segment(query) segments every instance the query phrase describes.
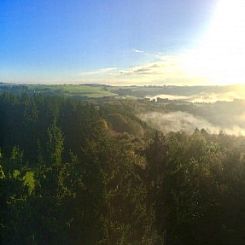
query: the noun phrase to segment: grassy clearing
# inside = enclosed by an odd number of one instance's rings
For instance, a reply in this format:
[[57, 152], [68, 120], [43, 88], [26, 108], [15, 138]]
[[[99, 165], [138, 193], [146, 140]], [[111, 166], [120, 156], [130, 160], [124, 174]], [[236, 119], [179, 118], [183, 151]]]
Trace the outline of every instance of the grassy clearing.
[[114, 96], [117, 95], [113, 93], [104, 86], [99, 86], [81, 85], [29, 85], [28, 88], [32, 90], [35, 90], [35, 92], [39, 92], [41, 93], [46, 92], [62, 94], [69, 96], [73, 96], [90, 97], [97, 97], [95, 98], [102, 97]]

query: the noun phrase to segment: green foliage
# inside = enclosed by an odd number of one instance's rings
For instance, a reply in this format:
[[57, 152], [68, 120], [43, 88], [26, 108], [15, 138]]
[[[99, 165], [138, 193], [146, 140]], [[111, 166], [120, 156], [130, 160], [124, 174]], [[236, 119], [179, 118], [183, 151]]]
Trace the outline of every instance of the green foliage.
[[151, 130], [133, 115], [135, 104], [124, 103], [95, 105], [77, 100], [51, 96], [2, 94], [0, 98], [0, 148], [0, 198], [1, 202], [0, 221], [1, 244], [104, 244], [156, 245], [160, 244], [195, 245], [217, 244], [221, 245], [244, 244], [245, 224], [245, 139], [221, 134], [212, 136], [203, 130], [197, 130], [191, 135], [180, 132], [163, 135], [158, 132], [151, 134]]
[[48, 155], [50, 155], [50, 163], [53, 164], [60, 164], [62, 160], [63, 144], [63, 137], [61, 132], [59, 128], [57, 126], [55, 121], [48, 129], [48, 143], [47, 141], [48, 147], [47, 145], [48, 151]]
[[35, 182], [34, 173], [31, 171], [27, 171], [23, 177], [23, 185], [27, 187], [28, 189], [29, 196], [35, 189]]

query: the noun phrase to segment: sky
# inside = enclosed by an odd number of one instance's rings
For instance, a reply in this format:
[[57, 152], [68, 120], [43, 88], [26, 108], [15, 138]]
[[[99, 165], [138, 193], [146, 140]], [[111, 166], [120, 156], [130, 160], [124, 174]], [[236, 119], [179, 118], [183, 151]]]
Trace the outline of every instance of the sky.
[[[223, 31], [222, 36], [217, 36], [217, 30], [213, 30], [216, 25], [220, 25], [223, 16], [219, 16], [219, 10], [225, 10], [225, 17], [229, 14], [231, 5], [237, 6], [232, 11], [232, 17], [237, 16], [237, 11], [241, 8], [243, 0], [128, 0], [121, 1], [114, 0], [0, 0], [0, 81], [4, 82], [25, 83], [101, 83], [117, 85], [140, 84], [191, 84], [211, 82], [220, 82], [223, 78], [219, 76], [225, 67], [218, 66], [216, 71], [206, 65], [213, 59], [212, 67], [216, 67], [221, 60], [216, 59], [225, 49], [230, 48], [241, 34], [235, 35], [234, 39], [220, 47], [218, 52], [215, 51], [219, 43], [214, 46], [203, 46], [204, 41], [212, 44], [220, 38], [224, 39], [231, 34]], [[229, 20], [226, 24], [231, 31], [238, 22], [235, 22], [229, 27]], [[245, 19], [236, 19], [243, 15], [242, 12], [234, 19], [244, 23]], [[212, 51], [213, 57], [207, 56], [207, 49]], [[206, 61], [199, 62], [200, 66], [195, 65], [197, 59]], [[236, 59], [234, 52], [227, 55]], [[239, 25], [238, 32], [245, 32]], [[239, 67], [240, 71], [245, 67]], [[239, 59], [245, 57], [240, 55]], [[230, 67], [230, 63], [225, 65]], [[238, 47], [242, 48], [242, 44]]]

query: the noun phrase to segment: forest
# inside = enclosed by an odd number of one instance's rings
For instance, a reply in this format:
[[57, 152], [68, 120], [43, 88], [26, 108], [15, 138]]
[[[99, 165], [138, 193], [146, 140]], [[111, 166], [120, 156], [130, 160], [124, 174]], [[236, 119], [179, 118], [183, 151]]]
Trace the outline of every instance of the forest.
[[[164, 132], [139, 116], [148, 111], [164, 112], [180, 111], [191, 112], [197, 115], [207, 115], [215, 124], [217, 107], [227, 108], [227, 104], [199, 105], [159, 101], [155, 103], [141, 99], [136, 100], [122, 99], [85, 99], [69, 96], [27, 92], [15, 93], [9, 91], [0, 93], [0, 198], [1, 202], [0, 215], [0, 244], [38, 244], [133, 245], [240, 245], [245, 244], [245, 137], [225, 134], [224, 132], [213, 133], [198, 127], [192, 133], [181, 130]], [[230, 105], [230, 112], [235, 110]]]

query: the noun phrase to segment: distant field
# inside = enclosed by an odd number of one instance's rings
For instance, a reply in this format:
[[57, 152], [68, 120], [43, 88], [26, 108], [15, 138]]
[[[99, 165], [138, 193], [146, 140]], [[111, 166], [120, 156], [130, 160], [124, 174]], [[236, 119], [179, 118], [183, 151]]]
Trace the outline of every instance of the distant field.
[[63, 94], [68, 96], [72, 96], [91, 97], [97, 97], [95, 98], [102, 97], [115, 96], [116, 94], [111, 92], [107, 87], [103, 86], [99, 86], [79, 85], [28, 85], [28, 89], [36, 92], [45, 93], [54, 93]]

